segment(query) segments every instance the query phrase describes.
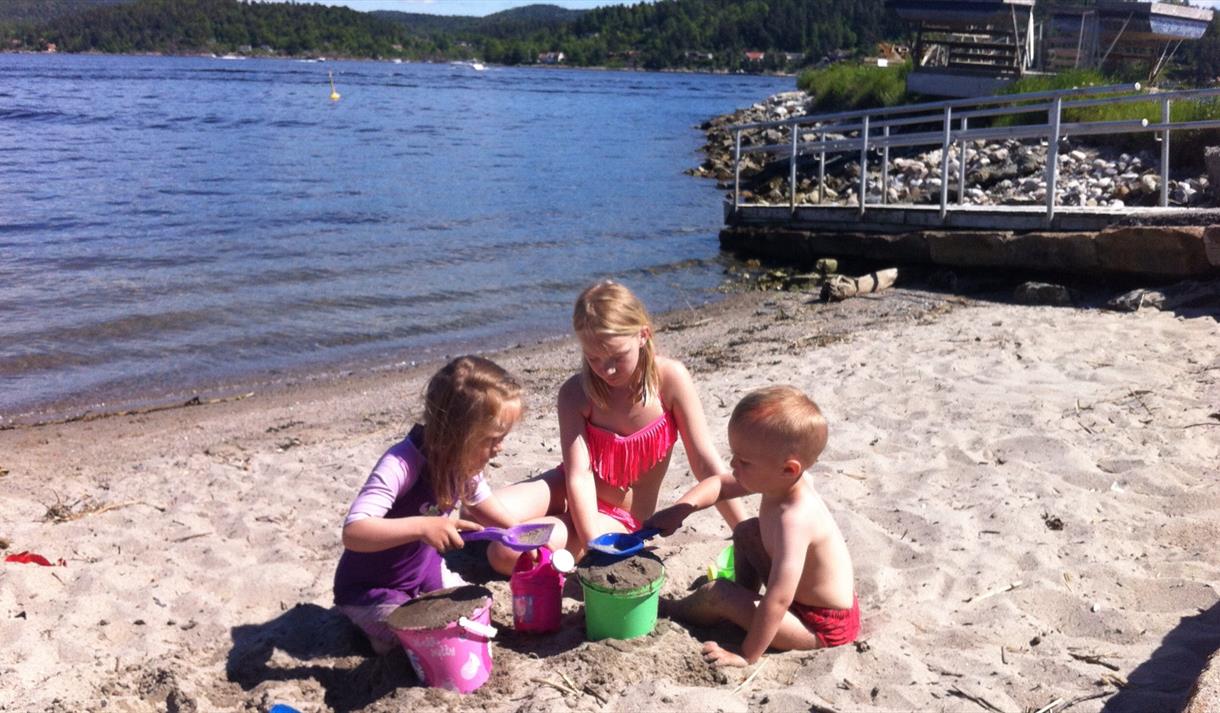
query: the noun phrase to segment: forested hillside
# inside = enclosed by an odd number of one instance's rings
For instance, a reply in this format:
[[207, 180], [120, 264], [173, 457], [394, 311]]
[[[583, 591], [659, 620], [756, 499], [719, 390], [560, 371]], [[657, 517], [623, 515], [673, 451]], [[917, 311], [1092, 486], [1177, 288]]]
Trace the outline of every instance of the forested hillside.
[[877, 39], [899, 35], [904, 29], [883, 10], [883, 0], [671, 0], [576, 11], [545, 5], [526, 6], [480, 18], [456, 18], [393, 12], [361, 13], [348, 8], [281, 2], [239, 2], [235, 0], [0, 0], [0, 23], [7, 18], [5, 48], [38, 51], [53, 43], [61, 51], [198, 53], [242, 51], [278, 55], [314, 54], [419, 59], [451, 59], [475, 56], [494, 63], [534, 63], [542, 52], [564, 53], [564, 64], [761, 71], [799, 66], [806, 58], [815, 60], [832, 51], [870, 48]]
[[80, 13], [102, 6], [110, 6], [133, 2], [135, 0], [0, 0], [0, 25], [39, 24], [61, 17]]
[[295, 55], [326, 52], [363, 57], [396, 55], [411, 51], [410, 42], [397, 26], [345, 7], [275, 3], [242, 3], [235, 0], [138, 0], [130, 3], [101, 7], [61, 16], [21, 33], [18, 38], [29, 46], [54, 42], [60, 51], [76, 52], [145, 53], [150, 52], [183, 53], [226, 51], [247, 47], [278, 54]]

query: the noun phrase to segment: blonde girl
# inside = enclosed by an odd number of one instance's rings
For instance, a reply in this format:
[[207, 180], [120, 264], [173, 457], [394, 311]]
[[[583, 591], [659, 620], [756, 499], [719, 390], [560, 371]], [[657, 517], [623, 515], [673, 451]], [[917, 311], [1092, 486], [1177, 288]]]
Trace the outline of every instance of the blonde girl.
[[[688, 370], [678, 361], [656, 354], [651, 320], [641, 301], [624, 285], [606, 280], [586, 288], [576, 301], [572, 324], [582, 352], [582, 369], [561, 385], [558, 402], [563, 465], [536, 478], [509, 487], [500, 492], [501, 503], [520, 521], [547, 521], [556, 523], [550, 547], [565, 547], [579, 558], [589, 540], [607, 532], [632, 532], [655, 511], [661, 483], [667, 471], [675, 443], [681, 438], [692, 470], [699, 481], [726, 470], [713, 444], [700, 400]], [[509, 573], [518, 554], [495, 543], [488, 550], [489, 561], [498, 572]], [[731, 528], [744, 518], [744, 509], [734, 500], [716, 505]]]
[[[520, 418], [522, 410], [521, 387], [509, 373], [491, 361], [477, 356], [462, 356], [451, 361], [431, 378], [425, 392], [423, 420], [381, 457], [349, 509], [342, 532], [344, 550], [337, 567], [334, 584], [335, 605], [366, 633], [377, 653], [386, 653], [398, 643], [396, 637], [382, 621], [397, 607], [420, 594], [461, 583], [446, 567], [440, 553], [464, 546], [460, 531], [483, 529], [479, 522], [500, 526], [511, 526], [510, 516], [483, 478], [482, 469], [500, 450], [504, 438]], [[477, 522], [454, 517], [454, 509], [460, 502]]]

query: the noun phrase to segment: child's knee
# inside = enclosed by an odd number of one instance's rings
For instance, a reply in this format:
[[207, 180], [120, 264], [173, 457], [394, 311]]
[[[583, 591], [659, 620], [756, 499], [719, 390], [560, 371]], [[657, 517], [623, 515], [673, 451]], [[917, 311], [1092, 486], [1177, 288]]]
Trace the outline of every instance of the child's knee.
[[510, 576], [512, 572], [517, 560], [521, 553], [512, 550], [498, 543], [491, 543], [487, 549], [487, 554], [488, 562], [495, 571], [504, 576]]
[[755, 517], [744, 520], [734, 527], [733, 532], [733, 541], [735, 547], [752, 547], [757, 543], [761, 542], [761, 534], [759, 518]]
[[568, 548], [569, 540], [569, 532], [566, 523], [561, 520], [554, 520], [554, 528], [548, 541], [548, 547], [553, 551]]

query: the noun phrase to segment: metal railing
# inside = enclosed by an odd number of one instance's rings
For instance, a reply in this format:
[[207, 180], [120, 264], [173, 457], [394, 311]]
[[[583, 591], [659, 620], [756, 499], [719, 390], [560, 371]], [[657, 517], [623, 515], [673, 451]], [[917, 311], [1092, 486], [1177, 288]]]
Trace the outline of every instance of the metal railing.
[[[956, 145], [958, 157], [958, 206], [963, 205], [966, 189], [966, 146], [968, 141], [1004, 139], [1047, 139], [1047, 157], [1045, 170], [1047, 218], [1055, 218], [1058, 171], [1058, 150], [1061, 137], [1158, 131], [1160, 144], [1159, 206], [1168, 207], [1171, 131], [1220, 129], [1220, 120], [1172, 122], [1170, 118], [1171, 102], [1220, 96], [1220, 88], [1194, 89], [1156, 93], [1140, 93], [1140, 85], [1135, 83], [915, 104], [861, 111], [802, 116], [780, 120], [728, 126], [734, 133], [734, 213], [746, 205], [741, 202], [741, 156], [756, 153], [776, 154], [789, 153], [789, 209], [796, 211], [798, 157], [818, 156], [818, 203], [824, 202], [826, 154], [859, 152], [860, 169], [858, 207], [861, 217], [866, 212], [868, 189], [868, 159], [870, 150], [881, 150], [881, 205], [887, 205], [888, 181], [890, 148], [935, 145], [941, 146], [940, 215], [943, 220], [949, 210], [950, 149]], [[1160, 120], [1153, 124], [1146, 118], [1132, 120], [1063, 122], [1063, 111], [1084, 107], [1154, 101], [1160, 103]], [[1046, 112], [1046, 123], [996, 127], [970, 128], [971, 119]], [[791, 142], [742, 147], [742, 131], [789, 127]], [[801, 126], [813, 130], [818, 140], [801, 141]], [[912, 127], [908, 133], [891, 133], [891, 128]], [[827, 135], [854, 133], [855, 137]], [[922, 129], [939, 123], [937, 130]]]

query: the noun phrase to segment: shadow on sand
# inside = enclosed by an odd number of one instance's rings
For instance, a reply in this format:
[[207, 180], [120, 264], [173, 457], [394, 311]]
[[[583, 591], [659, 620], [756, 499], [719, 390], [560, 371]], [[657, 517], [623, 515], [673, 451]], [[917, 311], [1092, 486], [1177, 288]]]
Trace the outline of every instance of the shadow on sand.
[[1128, 678], [1129, 687], [1122, 689], [1108, 701], [1102, 713], [1146, 713], [1150, 711], [1180, 711], [1187, 702], [1187, 697], [1211, 655], [1220, 648], [1220, 602], [1196, 615], [1183, 617], [1177, 626], [1167, 634], [1149, 659], [1134, 669]]
[[[226, 663], [227, 678], [248, 691], [268, 681], [298, 681], [309, 684], [302, 687], [303, 692], [321, 686], [325, 706], [336, 711], [348, 711], [360, 709], [402, 687], [419, 685], [405, 654], [399, 649], [385, 656], [376, 656], [362, 634], [339, 612], [313, 604], [299, 604], [279, 616], [264, 623], [238, 626], [231, 629], [232, 645]], [[300, 708], [308, 708], [317, 701], [281, 701]]]

